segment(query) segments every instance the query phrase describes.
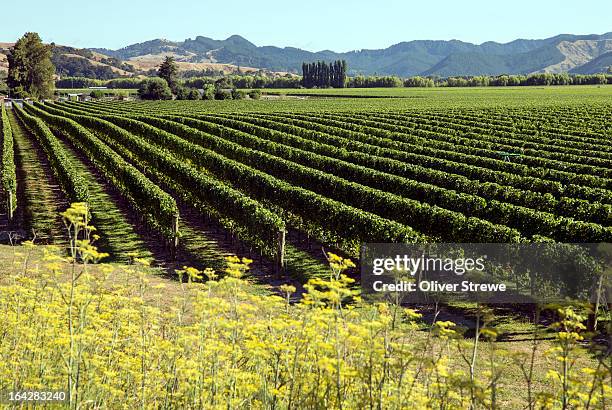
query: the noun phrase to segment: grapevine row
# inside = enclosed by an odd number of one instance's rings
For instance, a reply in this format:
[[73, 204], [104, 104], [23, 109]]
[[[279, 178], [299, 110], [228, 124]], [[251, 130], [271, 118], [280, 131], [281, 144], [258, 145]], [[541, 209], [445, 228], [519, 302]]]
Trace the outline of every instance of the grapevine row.
[[86, 182], [75, 168], [62, 144], [41, 119], [27, 113], [22, 109], [15, 105], [14, 109], [15, 113], [28, 130], [37, 140], [45, 153], [54, 174], [71, 201], [80, 202], [88, 202], [89, 198], [89, 190]]
[[[458, 175], [445, 172], [380, 156], [377, 147], [292, 125], [253, 116], [248, 117], [237, 114], [224, 114], [222, 118], [232, 118], [237, 121], [236, 125], [243, 131], [249, 132], [247, 127], [239, 124], [252, 124], [260, 127], [255, 131], [259, 135], [269, 133], [265, 130], [276, 130], [287, 134], [283, 136], [283, 143], [299, 148], [396, 175], [464, 193], [479, 196], [485, 199], [493, 199], [563, 216], [569, 216], [580, 220], [598, 223], [607, 226], [612, 225], [612, 205], [593, 203], [580, 199], [563, 197], [558, 200], [551, 195], [543, 195], [531, 191], [523, 190], [490, 182], [484, 183]], [[211, 115], [206, 118], [215, 118]]]
[[[227, 229], [237, 231], [246, 231], [242, 238], [253, 243], [268, 255], [277, 258], [282, 258], [283, 254], [276, 254], [281, 251], [274, 246], [280, 233], [284, 232], [285, 224], [281, 218], [258, 202], [246, 196], [217, 179], [202, 173], [192, 166], [179, 159], [167, 149], [153, 146], [143, 139], [106, 120], [85, 115], [76, 115], [46, 107], [48, 111], [57, 113], [73, 119], [94, 132], [97, 136], [116, 150], [122, 149], [134, 158], [144, 164], [143, 169], [156, 171], [157, 175], [162, 175], [165, 183], [173, 187], [175, 191], [180, 192], [188, 202], [199, 205], [198, 207], [218, 219]], [[134, 120], [124, 120], [122, 124], [133, 127]]]
[[14, 158], [13, 136], [11, 127], [5, 107], [0, 101], [0, 109], [1, 113], [0, 120], [2, 135], [2, 188], [6, 194], [7, 198], [7, 212], [9, 219], [12, 219], [15, 210], [17, 206], [16, 189], [17, 185]]
[[[463, 175], [470, 179], [496, 183], [500, 184], [543, 193], [549, 193], [558, 198], [563, 197], [577, 198], [597, 202], [612, 204], [612, 194], [608, 189], [586, 187], [569, 183], [565, 184], [535, 177], [519, 175], [498, 169], [492, 169], [462, 161], [466, 156], [462, 154], [453, 155], [449, 153], [449, 159], [434, 156], [438, 152], [426, 146], [416, 146], [399, 143], [390, 139], [369, 135], [364, 133], [338, 127], [325, 120], [318, 122], [310, 121], [308, 117], [286, 114], [282, 115], [270, 114], [250, 114], [259, 117], [268, 118], [309, 129], [325, 133], [331, 133], [335, 136], [340, 136], [346, 140], [356, 141], [367, 144], [377, 151], [379, 155], [394, 159], [411, 164], [415, 164], [453, 174]], [[477, 163], [481, 157], [471, 156], [473, 161]], [[495, 161], [501, 165], [505, 162]]]
[[53, 115], [44, 110], [27, 104], [25, 109], [30, 113], [42, 119], [52, 128], [66, 137], [96, 165], [108, 180], [112, 182], [135, 209], [137, 209], [145, 220], [171, 242], [175, 242], [178, 231], [178, 220], [179, 214], [177, 204], [173, 198], [154, 184], [139, 171], [128, 163], [90, 132], [73, 120], [59, 115]]
[[580, 158], [575, 158], [574, 162], [564, 162], [550, 159], [522, 157], [524, 164], [503, 161], [498, 154], [499, 148], [512, 151], [513, 147], [505, 146], [501, 144], [479, 143], [475, 136], [463, 137], [446, 135], [442, 127], [433, 132], [425, 129], [403, 127], [350, 117], [343, 118], [341, 122], [331, 115], [316, 115], [307, 117], [312, 121], [332, 124], [343, 128], [365, 132], [383, 138], [402, 142], [412, 149], [426, 144], [426, 151], [430, 151], [432, 156], [440, 156], [444, 158], [455, 159], [494, 169], [498, 169], [517, 174], [549, 179], [562, 182], [569, 181], [573, 183], [590, 187], [596, 187], [610, 189], [612, 181], [605, 176], [612, 176], [612, 171], [609, 167], [610, 162], [603, 162], [601, 166], [581, 165]]
[[[406, 226], [343, 204], [301, 188], [293, 186], [241, 163], [225, 157], [217, 152], [189, 142], [178, 136], [198, 137], [198, 131], [171, 121], [155, 118], [142, 118], [154, 124], [151, 125], [138, 121], [120, 117], [107, 117], [106, 118], [134, 134], [145, 136], [150, 141], [161, 147], [166, 147], [178, 156], [189, 160], [218, 178], [229, 182], [234, 186], [246, 192], [256, 199], [274, 204], [286, 212], [296, 215], [309, 226], [328, 231], [341, 238], [348, 238], [357, 242], [420, 242], [428, 239]], [[222, 140], [206, 135], [212, 144], [231, 146]], [[314, 230], [310, 232], [322, 238], [321, 233]]]
[[[297, 138], [283, 133], [229, 119], [213, 118], [223, 127], [217, 127], [211, 122], [193, 119], [185, 119], [184, 124], [211, 133], [256, 150], [249, 161], [268, 164], [265, 170], [282, 175], [286, 178], [293, 174], [292, 182], [303, 185], [305, 180], [309, 181], [309, 189], [318, 190], [333, 189], [333, 195], [343, 195], [343, 198], [360, 198], [361, 204], [368, 204], [368, 197], [373, 202], [384, 203], [387, 198], [386, 191], [404, 197], [401, 206], [398, 198], [389, 199], [387, 206], [391, 209], [395, 209], [403, 215], [422, 218], [425, 223], [434, 223], [438, 221], [425, 213], [415, 214], [407, 200], [418, 199], [424, 207], [428, 203], [442, 207], [439, 211], [451, 210], [515, 228], [525, 235], [540, 235], [549, 236], [559, 241], [581, 242], [591, 238], [603, 241], [612, 240], [612, 228], [608, 229], [596, 224], [587, 223], [493, 200], [486, 201], [482, 198], [399, 177], [347, 162], [284, 145], [287, 140]], [[332, 173], [344, 179], [340, 183], [332, 176], [310, 173], [299, 165], [302, 165]], [[365, 189], [366, 194], [361, 195], [362, 188], [356, 188], [359, 183], [376, 189]], [[416, 228], [425, 232], [425, 228], [413, 223]], [[229, 127], [239, 130], [241, 132], [232, 131]], [[295, 170], [300, 170], [302, 174], [297, 174]], [[372, 207], [375, 205], [359, 205]], [[270, 154], [272, 158], [262, 153]], [[392, 207], [391, 201], [396, 202]]]

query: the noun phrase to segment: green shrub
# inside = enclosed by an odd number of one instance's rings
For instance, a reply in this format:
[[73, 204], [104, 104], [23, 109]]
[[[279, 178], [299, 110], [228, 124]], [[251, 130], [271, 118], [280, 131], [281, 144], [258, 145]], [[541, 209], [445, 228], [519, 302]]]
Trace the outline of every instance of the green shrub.
[[257, 100], [261, 99], [262, 94], [261, 90], [257, 89], [253, 89], [255, 90], [251, 90], [248, 94], [251, 99]]

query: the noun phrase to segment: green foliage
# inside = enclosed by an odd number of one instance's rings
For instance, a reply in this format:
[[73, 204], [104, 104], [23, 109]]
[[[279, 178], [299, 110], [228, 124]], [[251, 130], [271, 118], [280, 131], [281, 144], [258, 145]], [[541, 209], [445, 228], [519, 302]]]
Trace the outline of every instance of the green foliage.
[[11, 203], [12, 209], [7, 211], [10, 213], [16, 209], [17, 205], [17, 200], [16, 193], [17, 183], [15, 170], [14, 153], [14, 148], [12, 131], [8, 116], [4, 104], [0, 103], [0, 109], [1, 113], [0, 120], [0, 128], [2, 132], [2, 165], [1, 170], [2, 184], [2, 188], [6, 195], [12, 197]]
[[[413, 227], [427, 235], [437, 237], [445, 234], [445, 239], [459, 241], [464, 240], [478, 242], [515, 242], [520, 236], [517, 231], [494, 225], [486, 221], [475, 218], [468, 218], [461, 214], [423, 204], [407, 198], [420, 197], [424, 194], [402, 197], [389, 193], [388, 180], [384, 174], [376, 174], [358, 167], [352, 167], [348, 164], [332, 160], [304, 151], [289, 148], [283, 145], [256, 137], [266, 130], [250, 126], [245, 126], [249, 133], [228, 126], [213, 123], [218, 122], [224, 124], [223, 120], [176, 118], [181, 123], [230, 141], [236, 147], [218, 152], [263, 171], [278, 178], [346, 204]], [[386, 190], [384, 192], [358, 183], [363, 182], [360, 178], [379, 181], [377, 186]], [[310, 168], [317, 168], [317, 161], [325, 172]], [[397, 180], [393, 183], [399, 187], [402, 183]], [[284, 136], [277, 133], [276, 141]], [[478, 206], [473, 204], [469, 207], [474, 208]], [[458, 200], [454, 197], [450, 202]], [[432, 191], [426, 188], [426, 193]]]
[[232, 91], [227, 89], [219, 89], [219, 88], [215, 90], [214, 99], [217, 100], [231, 100], [232, 98]]
[[385, 76], [381, 77], [375, 76], [370, 76], [366, 77], [362, 76], [358, 76], [353, 78], [350, 78], [348, 83], [349, 87], [360, 88], [376, 88], [380, 87], [387, 88], [393, 88], [402, 87], [404, 84], [400, 78], [395, 76]]
[[187, 99], [190, 100], [197, 100], [202, 99], [198, 90], [193, 88], [191, 89], [190, 89], [187, 95]]
[[[277, 250], [274, 245], [279, 232], [285, 230], [285, 224], [281, 218], [261, 204], [213, 177], [204, 174], [197, 168], [174, 156], [168, 147], [179, 148], [183, 151], [191, 150], [182, 140], [173, 135], [147, 124], [130, 119], [113, 116], [103, 116], [103, 120], [84, 115], [76, 115], [65, 112], [62, 114], [92, 129], [97, 130], [99, 137], [117, 151], [124, 152], [133, 159], [134, 163], [142, 164], [144, 169], [153, 170], [167, 184], [197, 208], [220, 219], [227, 229], [244, 234], [244, 238], [253, 243], [260, 249], [264, 250], [267, 255], [274, 256]], [[158, 143], [154, 145], [147, 141], [152, 141]], [[60, 109], [52, 112], [61, 113]]]
[[404, 84], [403, 82], [404, 87], [434, 87], [435, 83], [433, 79], [431, 78], [427, 78], [418, 76], [414, 76], [404, 80]]
[[52, 46], [44, 45], [37, 33], [27, 33], [15, 43], [8, 56], [9, 66], [9, 70], [7, 82], [12, 94], [17, 97], [30, 97], [38, 99], [50, 98], [53, 96], [54, 84], [53, 77], [55, 73], [55, 68], [51, 61], [51, 50]]
[[172, 92], [166, 80], [161, 78], [150, 78], [143, 81], [140, 86], [138, 90], [138, 94], [141, 99], [148, 100], [168, 100], [172, 99]]
[[[267, 108], [247, 114], [200, 114], [208, 106], [173, 103], [89, 106], [74, 104], [68, 106], [102, 115], [101, 110], [113, 115], [132, 116], [191, 142], [190, 148], [170, 149], [280, 213], [288, 220], [328, 243], [338, 237], [357, 241], [362, 233], [352, 228], [353, 221], [346, 223], [341, 236], [337, 226], [330, 224], [329, 232], [322, 232], [318, 221], [301, 208], [313, 209], [324, 205], [284, 188], [282, 182], [324, 198], [412, 228], [429, 239], [494, 241], [549, 240], [574, 242], [609, 241], [611, 237], [612, 195], [606, 187], [611, 175], [612, 151], [601, 142], [602, 119], [607, 116], [608, 105], [597, 105], [591, 120], [596, 124], [587, 130], [575, 120], [581, 111], [551, 104], [539, 109], [489, 108], [485, 110], [472, 108], [433, 111], [429, 109], [392, 110], [401, 100], [377, 101], [378, 110], [359, 108], [370, 104], [348, 100], [322, 101], [311, 99], [307, 106], [297, 101], [259, 103], [235, 101], [222, 105], [211, 105], [210, 110], [240, 111], [249, 104]], [[253, 179], [246, 170], [238, 172], [205, 151], [209, 150], [259, 173]], [[500, 150], [521, 153], [514, 161], [504, 161], [499, 155]], [[551, 122], [564, 121], [559, 125], [543, 126], [541, 117]], [[466, 90], [449, 91], [445, 95], [465, 95]], [[151, 110], [163, 115], [164, 120], [150, 116]], [[317, 111], [298, 112], [310, 107], [323, 107]], [[430, 101], [415, 99], [410, 104], [423, 102], [425, 108]], [[571, 91], [558, 89], [561, 96]]]
[[96, 87], [105, 86], [108, 82], [102, 80], [90, 78], [82, 77], [63, 77], [55, 82], [55, 87], [61, 89], [82, 89], [90, 87]]
[[158, 69], [157, 75], [161, 78], [165, 80], [172, 91], [176, 93], [178, 85], [177, 83], [178, 71], [178, 67], [173, 57], [171, 56], [166, 56], [164, 61], [161, 64]]
[[72, 201], [81, 202], [87, 202], [89, 198], [88, 187], [86, 183], [74, 167], [65, 149], [56, 137], [42, 120], [34, 116], [30, 115], [18, 107], [15, 107], [15, 112], [24, 124], [41, 144], [51, 165], [53, 172], [60, 182], [64, 190], [69, 196]]
[[[259, 116], [245, 117], [241, 115], [230, 115], [235, 119], [264, 127], [267, 131], [258, 131], [259, 135], [272, 134], [274, 130], [286, 132], [282, 139], [283, 143], [299, 148], [367, 167], [369, 171], [376, 170], [400, 176], [409, 179], [426, 183], [449, 190], [443, 196], [458, 192], [463, 192], [455, 207], [469, 197], [468, 193], [492, 200], [484, 208], [482, 199], [474, 203], [480, 205], [469, 208], [469, 213], [480, 212], [487, 212], [501, 205], [498, 201], [541, 210], [552, 214], [563, 215], [608, 226], [612, 223], [611, 205], [592, 203], [584, 200], [567, 198], [557, 199], [551, 195], [544, 195], [531, 191], [491, 182], [483, 182], [418, 164], [410, 164], [393, 158], [394, 150], [381, 149], [364, 141], [359, 135], [351, 132], [315, 124], [311, 121], [304, 120], [297, 116], [277, 116], [270, 118]], [[436, 202], [442, 198], [432, 192], [437, 188], [431, 187], [431, 191], [417, 195]], [[405, 179], [402, 184], [398, 184], [395, 192], [408, 189], [410, 184]], [[372, 115], [382, 122], [391, 115], [379, 115]], [[247, 130], [245, 126], [234, 123], [242, 129]], [[453, 203], [445, 205], [453, 209]], [[520, 215], [527, 210], [519, 210]], [[406, 114], [401, 117], [406, 120]], [[391, 188], [392, 184], [385, 187]]]
[[220, 179], [227, 180], [235, 187], [249, 193], [255, 199], [273, 203], [288, 213], [299, 216], [307, 225], [318, 228], [311, 229], [314, 235], [321, 235], [320, 221], [326, 220], [326, 228], [339, 237], [349, 241], [413, 242], [423, 239], [422, 235], [403, 225], [330, 199], [297, 186], [292, 185], [256, 169], [224, 156], [236, 150], [243, 155], [254, 151], [182, 124], [186, 119], [173, 117], [173, 121], [151, 117], [136, 117], [141, 121], [151, 124], [186, 139], [190, 144], [177, 140], [171, 145], [166, 144], [174, 151], [186, 157]]
[[[590, 224], [510, 204], [451, 190], [389, 174], [387, 167], [382, 167], [380, 171], [373, 169], [372, 156], [365, 156], [361, 161], [363, 166], [352, 164], [356, 155], [342, 150], [323, 146], [317, 142], [323, 138], [320, 133], [313, 133], [310, 139], [304, 139], [291, 135], [297, 133], [293, 127], [291, 134], [274, 130], [277, 126], [271, 121], [259, 122], [262, 126], [252, 125], [242, 121], [240, 115], [238, 120], [206, 117], [207, 121], [219, 123], [258, 137], [252, 137], [245, 145], [297, 163], [331, 173], [352, 182], [378, 189], [369, 195], [375, 199], [381, 190], [406, 198], [427, 198], [428, 203], [450, 210], [493, 222], [503, 221], [505, 225], [519, 230], [526, 235], [539, 234], [549, 236], [560, 241], [573, 242], [584, 241], [588, 238], [604, 242], [612, 239], [612, 231], [597, 224]], [[428, 227], [423, 228], [416, 222], [412, 226], [427, 234], [440, 235], [445, 233], [434, 234]], [[612, 220], [610, 215], [604, 216], [605, 209], [601, 209], [600, 215], [606, 227]], [[346, 193], [348, 197], [356, 198], [358, 195]], [[338, 192], [339, 187], [334, 184], [334, 192]], [[363, 210], [366, 202], [364, 198], [361, 206]], [[401, 214], [411, 215], [406, 209]], [[419, 217], [414, 220], [428, 219]], [[402, 217], [396, 217], [400, 222]], [[341, 157], [341, 160], [332, 157]]]
[[99, 99], [104, 97], [105, 94], [104, 91], [100, 90], [92, 90], [90, 94], [91, 97], [95, 99]]
[[247, 94], [245, 91], [236, 89], [233, 89], [231, 93], [232, 93], [232, 99], [237, 100], [241, 100], [245, 98]]
[[193, 88], [189, 88], [182, 86], [178, 86], [176, 89], [176, 99], [179, 100], [197, 100], [201, 99], [200, 94], [198, 90]]
[[[88, 130], [71, 119], [49, 113], [52, 109], [45, 106], [39, 106], [46, 110], [28, 105], [25, 110], [43, 119], [50, 126], [69, 138], [79, 149], [91, 159], [108, 179], [113, 182], [119, 190], [135, 209], [141, 213], [143, 218], [154, 228], [161, 232], [167, 239], [172, 240], [175, 234], [172, 229], [175, 219], [178, 214], [178, 208], [173, 198], [154, 184], [132, 165], [127, 162]], [[109, 123], [101, 120], [93, 119], [98, 128], [108, 126]]]
[[254, 74], [246, 74], [244, 75], [224, 76], [218, 79], [215, 77], [194, 77], [185, 79], [184, 84], [185, 86], [203, 89], [208, 85], [213, 85], [220, 80], [224, 82], [226, 88], [232, 88], [246, 89], [259, 88], [301, 88], [301, 78], [295, 75], [274, 76]]
[[254, 89], [250, 91], [249, 90], [248, 95], [249, 97], [254, 100], [258, 100], [261, 99], [262, 93], [262, 91], [258, 89]]
[[[189, 176], [189, 167], [240, 192], [291, 225], [324, 242], [354, 252], [356, 244], [365, 240], [400, 241], [438, 240], [447, 241], [502, 242], [524, 241], [603, 242], [611, 241], [612, 194], [607, 187], [611, 176], [612, 151], [605, 143], [609, 103], [591, 103], [586, 127], [582, 102], [541, 104], [538, 108], [519, 108], [490, 105], [485, 110], [473, 104], [451, 109], [432, 109], [428, 98], [408, 100], [413, 109], [393, 109], [406, 106], [402, 100], [389, 98], [373, 102], [353, 100], [229, 101], [222, 104], [190, 102], [70, 103], [46, 107], [52, 113], [73, 119], [93, 131], [108, 146], [143, 172], [198, 208], [224, 221], [223, 225], [243, 237], [256, 237], [259, 221], [249, 221], [248, 212], [233, 210], [236, 220], [219, 210], [230, 209], [233, 196], [209, 190], [203, 182]], [[485, 89], [449, 90], [416, 90], [411, 92], [433, 96], [442, 92], [444, 98], [462, 98], [465, 104], [472, 104], [470, 96], [489, 95]], [[219, 203], [199, 196], [188, 189], [199, 185], [202, 192], [215, 192]], [[533, 90], [537, 95], [565, 96], [571, 89]], [[261, 229], [260, 244], [272, 240], [274, 229]], [[500, 157], [500, 150], [520, 154], [509, 162]], [[583, 91], [603, 96], [606, 91], [592, 86]], [[165, 161], [165, 155], [173, 156], [188, 168]], [[506, 91], [511, 98], [526, 97], [516, 90]], [[116, 126], [102, 125], [91, 119], [95, 116]], [[256, 107], [244, 115], [244, 107]]]
[[215, 89], [214, 85], [210, 84], [204, 86], [203, 91], [202, 99], [205, 100], [214, 100], [215, 98]]
[[188, 90], [187, 88], [182, 86], [179, 86], [175, 88], [175, 96], [176, 100], [186, 100], [187, 98]]
[[332, 87], [335, 88], [343, 88], [346, 86], [347, 76], [347, 64], [345, 60], [338, 60], [333, 62], [327, 63], [323, 61], [319, 61], [311, 63], [302, 63], [302, 85], [307, 88], [317, 87], [322, 88]]

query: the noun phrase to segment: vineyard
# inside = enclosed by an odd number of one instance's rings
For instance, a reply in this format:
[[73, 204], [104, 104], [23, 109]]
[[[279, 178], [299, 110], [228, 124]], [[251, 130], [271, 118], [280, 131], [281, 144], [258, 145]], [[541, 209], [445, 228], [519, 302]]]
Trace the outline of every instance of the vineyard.
[[397, 109], [398, 99], [380, 99], [374, 109], [367, 103], [288, 101], [284, 110], [281, 102], [263, 101], [255, 107], [194, 102], [146, 102], [36, 103], [2, 111], [3, 148], [2, 179], [7, 227], [27, 239], [34, 229], [39, 241], [54, 242], [60, 221], [32, 211], [38, 203], [47, 201], [52, 210], [67, 202], [89, 202], [102, 248], [125, 260], [134, 254], [165, 260], [210, 264], [228, 254], [256, 255], [263, 271], [277, 274], [282, 271], [310, 276], [325, 269], [321, 246], [355, 258], [363, 242], [612, 242], [612, 106], [586, 94], [574, 104], [542, 104], [527, 108], [469, 106], [433, 108], [413, 102], [411, 108]]

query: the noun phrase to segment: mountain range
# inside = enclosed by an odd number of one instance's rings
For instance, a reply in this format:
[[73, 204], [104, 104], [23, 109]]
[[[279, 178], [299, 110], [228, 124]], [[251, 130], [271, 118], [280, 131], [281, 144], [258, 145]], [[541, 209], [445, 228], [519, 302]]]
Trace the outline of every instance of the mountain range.
[[535, 40], [518, 39], [508, 43], [486, 42], [478, 45], [457, 40], [444, 41], [420, 40], [399, 43], [384, 49], [361, 50], [339, 53], [327, 50], [316, 52], [311, 52], [292, 47], [257, 46], [241, 36], [234, 35], [224, 40], [216, 40], [201, 36], [180, 42], [158, 39], [135, 44], [117, 50], [97, 49], [92, 50], [130, 63], [144, 59], [172, 55], [180, 62], [203, 63], [220, 63], [278, 71], [299, 72], [303, 61], [343, 59], [347, 61], [351, 74], [412, 76], [417, 75], [437, 75], [441, 76], [472, 75], [523, 74], [546, 72], [556, 73], [563, 72], [592, 73], [607, 69], [611, 56], [603, 57], [612, 51], [612, 32], [600, 35], [578, 35], [564, 34], [545, 39]]
[[[556, 73], [566, 72], [580, 74], [589, 74], [612, 71], [612, 31], [604, 34], [579, 35], [563, 34], [548, 38], [535, 40], [519, 39], [506, 43], [489, 41], [481, 44], [474, 44], [457, 40], [417, 40], [399, 43], [384, 49], [365, 49], [339, 53], [328, 50], [312, 52], [292, 47], [258, 46], [238, 35], [233, 35], [224, 40], [217, 40], [201, 36], [180, 41], [157, 39], [130, 45], [117, 50], [100, 48], [80, 49], [57, 45], [54, 49], [54, 62], [62, 76], [78, 75], [105, 78], [146, 73], [156, 69], [166, 56], [174, 56], [181, 71], [192, 70], [198, 71], [209, 70], [223, 74], [260, 70], [285, 73], [301, 73], [302, 62], [343, 59], [347, 61], [350, 75], [443, 76], [495, 75], [506, 74]], [[0, 70], [6, 70], [6, 60], [2, 54], [6, 54], [11, 43], [0, 43]]]

